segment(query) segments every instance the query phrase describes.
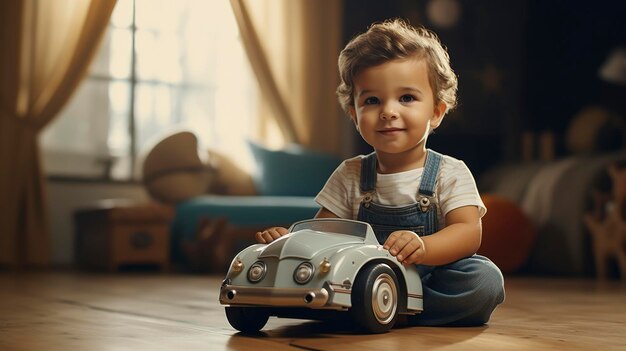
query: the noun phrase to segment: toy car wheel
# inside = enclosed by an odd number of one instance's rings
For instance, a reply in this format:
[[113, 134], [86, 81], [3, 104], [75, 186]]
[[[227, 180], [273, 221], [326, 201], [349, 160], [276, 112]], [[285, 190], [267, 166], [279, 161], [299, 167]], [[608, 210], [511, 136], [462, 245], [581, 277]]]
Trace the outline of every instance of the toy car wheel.
[[263, 328], [269, 319], [269, 314], [261, 308], [249, 307], [225, 307], [225, 310], [227, 318], [232, 327], [244, 333], [250, 333], [257, 332]]
[[383, 263], [367, 266], [357, 275], [355, 282], [352, 288], [352, 307], [351, 309], [354, 321], [360, 328], [368, 332], [377, 333], [382, 333], [387, 331], [393, 327], [396, 321], [398, 305], [398, 284], [396, 275], [392, 269], [387, 265]]

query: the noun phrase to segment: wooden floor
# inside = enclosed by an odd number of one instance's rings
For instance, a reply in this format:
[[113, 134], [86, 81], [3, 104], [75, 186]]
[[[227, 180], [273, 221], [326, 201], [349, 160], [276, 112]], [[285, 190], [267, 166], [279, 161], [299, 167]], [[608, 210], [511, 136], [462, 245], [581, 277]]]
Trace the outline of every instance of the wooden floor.
[[136, 273], [114, 274], [92, 274], [69, 272], [31, 273], [16, 273], [0, 272], [0, 350], [273, 350], [471, 350], [626, 350], [626, 284], [617, 282], [601, 284], [591, 280], [582, 280], [510, 278], [506, 279], [507, 299], [495, 312], [488, 326], [468, 328], [429, 328], [421, 327], [397, 328], [383, 335], [358, 335], [345, 330], [336, 332], [326, 323], [272, 318], [261, 334], [255, 337], [243, 336], [231, 328], [217, 299], [220, 277]]

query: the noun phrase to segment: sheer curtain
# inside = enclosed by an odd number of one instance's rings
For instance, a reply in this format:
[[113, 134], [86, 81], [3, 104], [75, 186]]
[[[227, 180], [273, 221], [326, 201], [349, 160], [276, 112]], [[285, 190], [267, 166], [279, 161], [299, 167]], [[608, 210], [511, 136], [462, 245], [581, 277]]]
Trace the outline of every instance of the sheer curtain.
[[43, 266], [48, 263], [50, 255], [50, 239], [48, 221], [45, 205], [45, 189], [42, 174], [38, 136], [42, 128], [51, 121], [67, 101], [84, 75], [107, 25], [116, 0], [20, 0], [0, 2], [0, 87], [0, 193], [2, 208], [0, 212], [0, 265], [18, 266]]
[[100, 49], [80, 86], [55, 120], [46, 127], [40, 137], [46, 174], [57, 176], [125, 180], [140, 177], [141, 159], [163, 137], [179, 130], [192, 130], [198, 138], [202, 148], [211, 148], [235, 158], [250, 170], [253, 165], [246, 142], [250, 138], [256, 139], [258, 86], [241, 42], [238, 28], [229, 0], [118, 0]]
[[[230, 0], [237, 20], [246, 52], [250, 60], [262, 92], [261, 113], [265, 123], [265, 131], [264, 142], [270, 146], [280, 146], [280, 141], [300, 143], [313, 149], [337, 154], [341, 152], [341, 139], [344, 117], [338, 105], [335, 92], [338, 83], [337, 60], [341, 43], [341, 1], [331, 0], [310, 1], [306, 0]], [[280, 136], [272, 133], [272, 124], [280, 130]]]

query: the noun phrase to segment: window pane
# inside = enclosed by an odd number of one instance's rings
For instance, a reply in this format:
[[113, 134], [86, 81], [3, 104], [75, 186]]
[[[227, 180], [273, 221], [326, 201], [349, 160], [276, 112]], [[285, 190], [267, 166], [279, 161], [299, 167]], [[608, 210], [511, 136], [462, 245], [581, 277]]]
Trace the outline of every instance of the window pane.
[[[137, 57], [139, 62], [138, 77], [139, 80], [148, 79], [155, 79], [159, 81], [174, 83], [179, 83], [181, 80], [181, 57], [180, 38], [171, 33], [162, 32], [157, 35], [151, 35], [143, 31], [138, 31], [137, 35], [138, 43], [138, 48]], [[143, 43], [139, 43], [140, 40], [146, 40], [145, 46], [142, 46]]]
[[130, 28], [132, 24], [133, 16], [133, 0], [118, 0], [113, 11], [111, 19], [111, 25], [118, 28]]
[[[217, 61], [221, 53], [217, 50], [220, 37], [226, 34], [229, 40], [237, 37], [237, 29], [229, 31], [231, 27], [225, 24], [233, 20], [228, 1], [216, 1], [210, 2], [196, 1], [192, 3], [194, 7], [188, 11], [185, 21], [181, 30], [182, 58], [185, 81], [195, 84], [208, 85], [215, 83], [215, 72], [218, 68]], [[211, 25], [219, 22], [220, 26]], [[238, 45], [236, 41], [231, 44]]]
[[144, 30], [138, 30], [136, 33], [136, 47], [137, 61], [136, 70], [138, 79], [145, 80], [151, 80], [156, 79], [157, 72], [159, 68], [160, 59], [159, 56], [159, 51], [157, 45], [156, 33]]
[[109, 68], [111, 76], [117, 78], [129, 78], [131, 73], [132, 47], [132, 31], [129, 29], [121, 29], [111, 28], [111, 35], [110, 54], [111, 56]]
[[100, 155], [107, 155], [109, 151], [107, 145], [109, 125], [110, 108], [108, 99], [101, 97], [107, 97], [109, 82], [101, 80], [87, 79], [79, 88], [69, 103], [60, 114], [59, 118], [54, 119], [51, 123], [43, 132], [41, 141], [45, 150], [68, 151], [78, 153]]
[[131, 29], [119, 29], [110, 26], [106, 33], [98, 53], [95, 58], [90, 68], [90, 73], [92, 76], [107, 77], [112, 77], [122, 79], [129, 79], [131, 70], [131, 54], [132, 46]]
[[170, 33], [157, 33], [152, 31], [138, 30], [136, 34], [137, 56], [137, 80], [156, 80], [166, 82], [177, 83], [181, 81], [181, 62], [180, 57], [181, 51], [179, 38]]
[[110, 125], [107, 142], [108, 147], [111, 153], [115, 155], [128, 155], [130, 152], [130, 144], [131, 138], [129, 130], [129, 115], [130, 83], [126, 82], [114, 82], [110, 84], [108, 93], [111, 111], [110, 116]]
[[138, 28], [145, 29], [159, 29], [160, 20], [165, 17], [164, 10], [164, 1], [158, 0], [136, 0], [136, 24]]
[[141, 153], [145, 146], [152, 143], [152, 138], [176, 126], [174, 106], [173, 100], [178, 99], [173, 95], [175, 94], [169, 86], [162, 84], [139, 83], [136, 88], [135, 113], [137, 148]]
[[182, 94], [181, 107], [181, 125], [193, 131], [205, 146], [213, 146], [219, 144], [214, 115], [217, 116], [215, 109], [215, 93], [214, 89], [208, 88], [202, 89], [191, 89]]
[[[174, 32], [178, 30], [181, 24], [185, 19], [186, 12], [189, 8], [190, 3], [197, 5], [198, 1], [178, 0], [136, 0], [136, 24], [139, 29]], [[210, 3], [216, 2], [214, 0], [210, 1], [203, 0], [203, 2]], [[198, 10], [196, 7], [194, 10]]]

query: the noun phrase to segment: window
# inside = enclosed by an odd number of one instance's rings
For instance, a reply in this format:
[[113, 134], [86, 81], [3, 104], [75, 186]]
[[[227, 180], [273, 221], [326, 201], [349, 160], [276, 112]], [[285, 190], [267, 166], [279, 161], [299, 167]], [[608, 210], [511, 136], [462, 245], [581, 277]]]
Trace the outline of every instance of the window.
[[44, 151], [44, 166], [48, 175], [79, 177], [110, 177], [116, 179], [131, 179], [137, 176], [138, 160], [162, 134], [179, 129], [192, 129], [199, 138], [202, 146], [215, 148], [236, 157], [239, 163], [251, 165], [245, 141], [257, 129], [256, 114], [257, 86], [241, 44], [236, 23], [228, 0], [213, 1], [197, 0], [118, 0], [105, 37], [86, 78], [64, 109], [43, 133], [41, 141]]

